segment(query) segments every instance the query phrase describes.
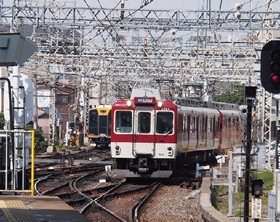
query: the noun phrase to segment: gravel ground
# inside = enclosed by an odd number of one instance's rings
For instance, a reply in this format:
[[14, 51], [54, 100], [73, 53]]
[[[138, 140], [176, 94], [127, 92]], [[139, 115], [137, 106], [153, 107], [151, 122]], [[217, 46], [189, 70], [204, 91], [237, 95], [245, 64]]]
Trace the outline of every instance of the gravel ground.
[[142, 210], [140, 218], [140, 222], [167, 222], [174, 221], [178, 222], [182, 221], [187, 222], [193, 222], [198, 221], [199, 215], [199, 208], [198, 204], [199, 198], [199, 193], [193, 197], [186, 199], [186, 197], [196, 191], [189, 188], [185, 188], [177, 185], [175, 186], [162, 186], [151, 199], [146, 205], [145, 209]]

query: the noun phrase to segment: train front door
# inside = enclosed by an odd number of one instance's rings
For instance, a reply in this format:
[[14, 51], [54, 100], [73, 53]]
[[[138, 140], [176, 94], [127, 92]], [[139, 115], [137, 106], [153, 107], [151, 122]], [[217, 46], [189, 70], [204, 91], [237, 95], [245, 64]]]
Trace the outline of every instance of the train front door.
[[155, 135], [154, 124], [155, 110], [153, 109], [135, 109], [134, 116], [134, 121], [135, 125], [133, 133], [133, 152], [134, 156], [145, 155], [150, 155], [154, 156], [155, 150]]

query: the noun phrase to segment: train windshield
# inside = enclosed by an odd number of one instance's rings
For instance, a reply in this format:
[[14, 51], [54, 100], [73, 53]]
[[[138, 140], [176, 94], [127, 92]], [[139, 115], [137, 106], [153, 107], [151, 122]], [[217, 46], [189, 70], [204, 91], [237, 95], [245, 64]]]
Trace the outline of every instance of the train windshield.
[[132, 131], [132, 112], [130, 111], [116, 111], [115, 122], [115, 129], [114, 129], [116, 133], [131, 133]]
[[99, 130], [99, 134], [100, 134], [102, 133], [107, 135], [107, 116], [100, 116], [99, 119], [100, 122], [99, 127], [100, 127]]
[[157, 123], [156, 132], [160, 134], [172, 133], [173, 131], [173, 113], [171, 112], [158, 112], [157, 115]]
[[138, 115], [138, 133], [150, 133], [151, 127], [150, 128], [151, 124], [151, 113], [149, 112], [139, 112]]

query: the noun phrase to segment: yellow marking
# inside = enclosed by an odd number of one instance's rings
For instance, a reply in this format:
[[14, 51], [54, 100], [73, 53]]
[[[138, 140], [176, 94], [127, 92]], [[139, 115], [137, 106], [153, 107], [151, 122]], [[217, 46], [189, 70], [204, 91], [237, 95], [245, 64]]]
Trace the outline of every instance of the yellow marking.
[[0, 200], [0, 207], [4, 213], [6, 218], [9, 222], [12, 221], [10, 222], [16, 221], [15, 219], [8, 208], [5, 202], [6, 201]]
[[9, 222], [13, 222], [24, 221], [35, 222], [37, 221], [28, 209], [26, 209], [26, 207], [24, 203], [22, 201], [18, 200], [0, 200], [0, 207], [4, 213], [4, 214], [6, 218]]
[[[112, 108], [107, 108], [104, 107], [100, 108], [96, 108], [98, 112], [99, 115], [108, 115], [111, 109]], [[102, 109], [103, 112], [101, 112]]]

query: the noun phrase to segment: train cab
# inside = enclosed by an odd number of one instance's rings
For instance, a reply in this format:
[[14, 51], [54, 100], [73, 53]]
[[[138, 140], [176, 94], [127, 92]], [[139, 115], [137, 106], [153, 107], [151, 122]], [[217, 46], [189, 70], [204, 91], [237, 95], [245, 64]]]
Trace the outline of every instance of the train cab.
[[147, 176], [164, 177], [168, 177], [172, 172], [172, 167], [176, 150], [176, 123], [175, 119], [177, 108], [175, 104], [171, 101], [166, 101], [158, 100], [154, 97], [135, 97], [134, 99], [128, 100], [120, 100], [112, 106], [112, 127], [111, 148], [115, 171], [118, 175], [126, 177], [143, 177]]
[[109, 105], [102, 105], [94, 109], [90, 110], [89, 113], [89, 125], [88, 138], [94, 143], [95, 143], [96, 147], [106, 147], [110, 145], [111, 133], [111, 106]]

